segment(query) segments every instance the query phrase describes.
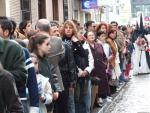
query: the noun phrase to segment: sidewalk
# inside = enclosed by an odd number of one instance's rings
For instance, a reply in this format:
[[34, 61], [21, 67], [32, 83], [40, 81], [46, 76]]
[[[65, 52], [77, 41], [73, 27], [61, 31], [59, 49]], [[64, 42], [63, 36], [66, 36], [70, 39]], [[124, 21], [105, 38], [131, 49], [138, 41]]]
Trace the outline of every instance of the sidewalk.
[[129, 82], [124, 83], [120, 85], [116, 93], [113, 95], [111, 96], [113, 97], [112, 102], [106, 102], [103, 106], [102, 108], [98, 108], [98, 107], [94, 109], [94, 112], [92, 113], [109, 113], [111, 112], [107, 110], [111, 109], [114, 105], [117, 105], [115, 103], [122, 98], [123, 95], [126, 89], [126, 87], [125, 89], [126, 85], [131, 81], [129, 79]]

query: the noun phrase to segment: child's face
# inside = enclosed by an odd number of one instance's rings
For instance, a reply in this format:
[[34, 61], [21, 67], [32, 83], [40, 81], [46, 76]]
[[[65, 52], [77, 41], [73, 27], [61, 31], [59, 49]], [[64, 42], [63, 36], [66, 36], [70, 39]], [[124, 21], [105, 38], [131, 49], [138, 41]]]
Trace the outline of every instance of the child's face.
[[106, 36], [105, 34], [101, 34], [98, 38], [99, 40], [103, 42], [104, 40], [105, 42]]
[[32, 56], [32, 61], [34, 65], [35, 71], [38, 72], [38, 62], [37, 58], [33, 57]]

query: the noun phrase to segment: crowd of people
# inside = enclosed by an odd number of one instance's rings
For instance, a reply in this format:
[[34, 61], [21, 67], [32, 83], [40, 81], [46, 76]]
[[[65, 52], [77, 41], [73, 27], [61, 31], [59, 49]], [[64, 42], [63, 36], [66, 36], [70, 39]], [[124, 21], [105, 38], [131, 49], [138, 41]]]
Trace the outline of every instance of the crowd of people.
[[136, 36], [136, 38], [133, 42], [133, 36], [137, 28], [135, 29], [131, 26], [119, 26], [117, 22], [113, 21], [109, 24], [104, 22], [96, 23], [93, 21], [88, 21], [83, 25], [75, 20], [67, 20], [61, 25], [54, 21], [50, 21], [46, 19], [39, 19], [34, 27], [30, 21], [22, 21], [18, 26], [13, 19], [1, 16], [0, 19], [0, 113], [5, 113], [9, 112], [14, 113], [93, 113], [94, 106], [102, 107], [105, 102], [112, 102], [112, 95], [117, 92], [119, 85], [126, 81], [127, 83], [130, 78], [130, 71], [132, 67], [132, 62], [131, 57], [135, 47], [133, 43], [138, 39], [137, 44], [142, 40]]

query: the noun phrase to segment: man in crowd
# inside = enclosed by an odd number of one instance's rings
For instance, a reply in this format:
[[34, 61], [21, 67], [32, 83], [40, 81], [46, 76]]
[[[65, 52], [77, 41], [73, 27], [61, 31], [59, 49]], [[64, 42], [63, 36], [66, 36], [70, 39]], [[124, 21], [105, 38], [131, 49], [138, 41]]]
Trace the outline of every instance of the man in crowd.
[[[5, 41], [5, 44], [2, 44], [6, 47], [4, 48], [2, 47], [5, 51], [2, 55], [2, 57], [5, 56], [5, 52], [6, 52], [7, 58], [5, 59], [12, 59], [7, 61], [11, 61], [11, 62], [6, 64], [4, 63], [8, 60], [3, 61], [5, 62], [1, 61], [4, 66], [5, 69], [8, 69], [8, 68], [8, 67], [4, 65], [8, 65], [10, 66], [9, 68], [12, 72], [13, 71], [17, 70], [18, 71], [18, 75], [17, 78], [15, 79], [19, 79], [18, 76], [20, 76], [20, 78], [22, 74], [20, 73], [19, 72], [23, 70], [22, 68], [26, 68], [28, 75], [27, 83], [28, 84], [24, 85], [20, 87], [21, 84], [19, 84], [18, 88], [17, 86], [19, 94], [21, 102], [22, 102], [24, 110], [24, 113], [29, 113], [29, 107], [27, 101], [27, 96], [26, 89], [28, 87], [29, 96], [30, 100], [30, 112], [33, 113], [38, 113], [39, 109], [38, 110], [39, 105], [38, 88], [36, 79], [35, 70], [34, 70], [32, 62], [29, 59], [30, 56], [28, 52], [25, 48], [20, 47], [15, 41], [9, 40], [9, 39], [13, 34], [15, 30], [15, 28], [14, 28], [11, 20], [8, 20], [7, 18], [5, 19], [1, 19], [0, 22], [0, 37], [1, 35], [3, 39], [7, 39], [8, 40], [4, 40], [3, 42]], [[18, 51], [16, 48], [16, 51], [14, 45], [18, 47], [21, 53], [22, 54], [18, 53], [18, 57], [17, 54], [13, 54], [13, 52]], [[24, 59], [24, 65], [26, 62], [26, 67], [21, 67], [19, 66], [23, 66], [23, 58], [25, 58], [25, 56], [27, 57], [28, 55], [28, 59], [25, 61]], [[14, 50], [10, 52], [9, 51], [9, 47], [10, 45], [11, 49], [15, 49]], [[17, 60], [19, 64], [15, 65], [16, 62], [17, 64]], [[20, 82], [26, 82], [26, 80], [22, 81]], [[12, 54], [8, 54], [7, 52], [11, 53], [12, 52]], [[4, 60], [5, 57], [1, 59], [2, 60]], [[16, 66], [16, 70], [14, 67], [13, 66]], [[21, 51], [22, 49], [23, 53]], [[17, 74], [17, 72], [14, 73]], [[7, 47], [8, 45], [8, 49]], [[27, 85], [27, 87], [25, 86]]]
[[[55, 29], [51, 29], [50, 24], [50, 22], [46, 19], [41, 19], [37, 22], [36, 27], [39, 32], [45, 32], [50, 35], [50, 38], [51, 50], [48, 56], [48, 60], [50, 64], [52, 64], [55, 71], [54, 73], [57, 75], [57, 79], [58, 79], [57, 85], [55, 83], [55, 86], [58, 86], [55, 88], [53, 95], [53, 100], [56, 101], [59, 97], [59, 93], [64, 90], [64, 88], [61, 75], [60, 72], [58, 64], [60, 60], [63, 56], [64, 52], [64, 48], [62, 44], [62, 41], [60, 37], [57, 37], [58, 34], [57, 31], [58, 33], [57, 29], [55, 33]], [[52, 87], [54, 84], [52, 82]], [[54, 26], [53, 28], [55, 28]], [[51, 34], [52, 32], [52, 36]]]
[[50, 31], [50, 35], [53, 36], [60, 37], [59, 26], [59, 24], [58, 23], [54, 21], [50, 21], [50, 26], [51, 24]]
[[[26, 82], [26, 81], [27, 75], [26, 77], [27, 72], [25, 68], [25, 59], [23, 51], [21, 47], [17, 44], [9, 40], [6, 40], [1, 37], [9, 37], [10, 33], [12, 29], [12, 27], [11, 23], [7, 20], [0, 20], [0, 37], [1, 35], [0, 40], [0, 61], [2, 64], [4, 68], [5, 69], [10, 72], [14, 76], [18, 91], [19, 91], [20, 88], [25, 86]], [[6, 28], [8, 25], [9, 27], [6, 30]], [[4, 27], [3, 25], [4, 23]]]

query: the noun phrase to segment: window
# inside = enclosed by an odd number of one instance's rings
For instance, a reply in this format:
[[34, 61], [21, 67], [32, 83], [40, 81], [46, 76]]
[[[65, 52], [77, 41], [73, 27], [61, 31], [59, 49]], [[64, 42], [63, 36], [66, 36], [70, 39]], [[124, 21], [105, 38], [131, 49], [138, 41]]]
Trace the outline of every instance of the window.
[[116, 5], [116, 14], [119, 15], [120, 15], [120, 11], [118, 10], [120, 10], [118, 5], [117, 7]]
[[22, 20], [31, 20], [31, 0], [21, 0], [21, 10]]
[[78, 10], [74, 10], [74, 19], [77, 20], [78, 20]]
[[150, 11], [149, 13], [150, 9], [150, 5], [146, 5], [145, 4], [144, 9], [145, 16], [150, 16]]
[[63, 1], [64, 7], [64, 21], [68, 19], [68, 4], [67, 0], [65, 0]]
[[58, 8], [58, 0], [54, 0], [52, 1], [53, 5], [53, 20], [59, 20], [59, 16], [58, 13], [59, 15]]
[[44, 0], [38, 0], [38, 14], [39, 12], [38, 16], [39, 14], [39, 19], [46, 18], [46, 9], [44, 8], [46, 8], [45, 4], [46, 6], [46, 1]]

